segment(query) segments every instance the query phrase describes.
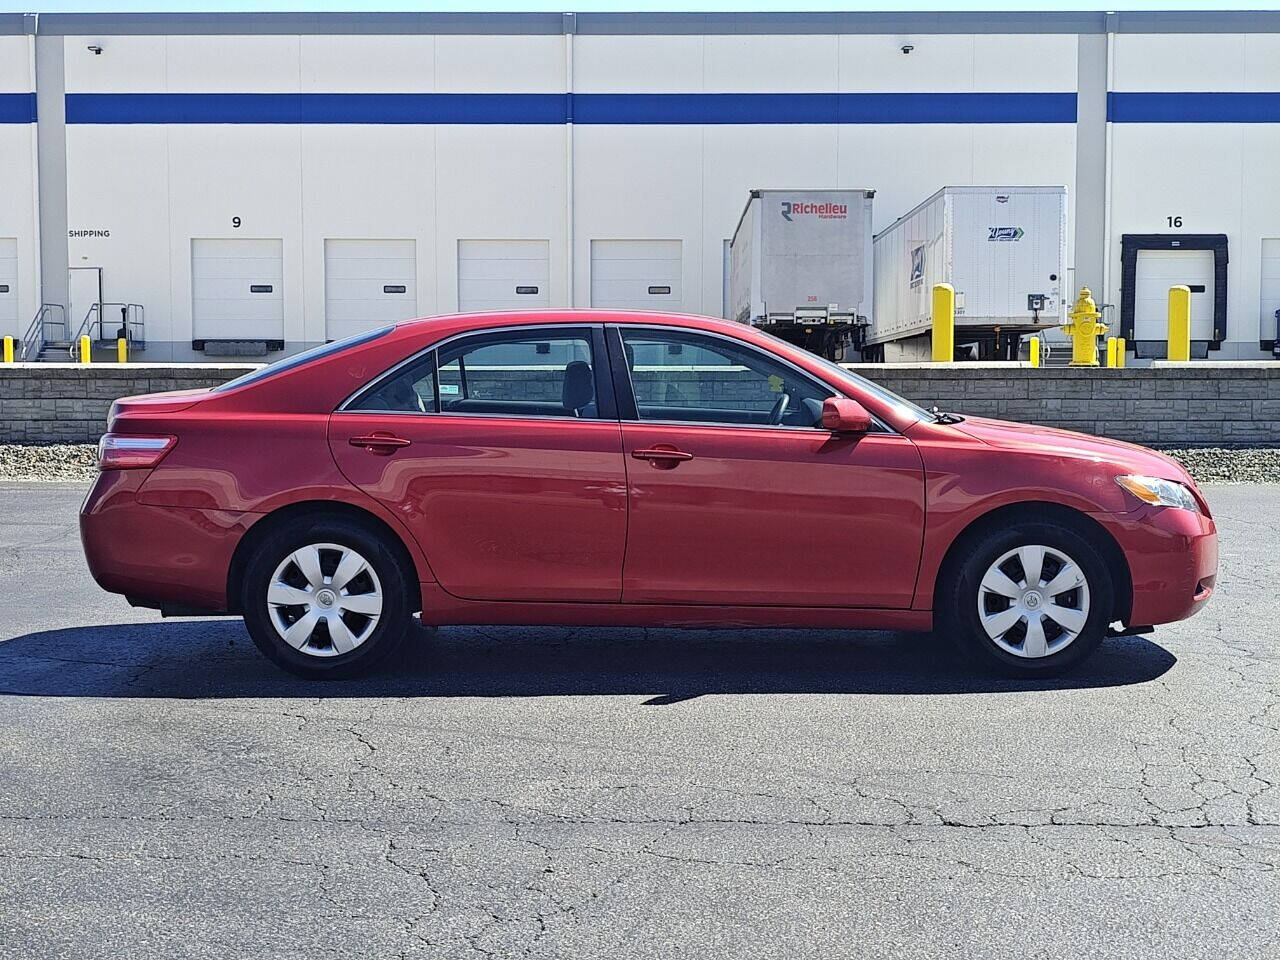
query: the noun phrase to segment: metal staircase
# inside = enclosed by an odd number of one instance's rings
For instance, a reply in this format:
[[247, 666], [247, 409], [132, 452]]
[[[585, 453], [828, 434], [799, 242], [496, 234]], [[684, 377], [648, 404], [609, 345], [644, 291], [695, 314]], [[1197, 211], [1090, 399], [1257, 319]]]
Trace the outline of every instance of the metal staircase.
[[44, 303], [39, 308], [22, 339], [19, 359], [25, 362], [42, 361], [66, 361], [69, 357], [70, 344], [65, 316], [65, 308], [62, 304]]
[[146, 346], [145, 331], [145, 312], [142, 305], [123, 303], [95, 303], [90, 308], [75, 332], [69, 330], [66, 320], [66, 311], [64, 305], [48, 303], [41, 305], [22, 340], [18, 359], [24, 362], [72, 362], [77, 359], [78, 345], [81, 336], [88, 335], [94, 347], [112, 350], [121, 336], [128, 341], [130, 352], [144, 350]]

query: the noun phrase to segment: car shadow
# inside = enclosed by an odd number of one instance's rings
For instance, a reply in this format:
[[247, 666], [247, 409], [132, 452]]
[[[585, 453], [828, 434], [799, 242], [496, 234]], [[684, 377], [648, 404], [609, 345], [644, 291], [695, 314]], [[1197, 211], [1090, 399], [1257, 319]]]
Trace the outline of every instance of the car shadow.
[[1082, 667], [1064, 678], [1038, 680], [997, 678], [973, 669], [949, 639], [938, 635], [883, 632], [764, 630], [693, 631], [672, 629], [473, 627], [446, 628], [435, 632], [417, 629], [401, 651], [370, 675], [357, 680], [313, 682], [286, 675], [258, 653], [239, 620], [213, 619], [79, 627], [26, 634], [0, 643], [0, 693], [32, 696], [145, 698], [300, 697], [526, 697], [580, 695], [640, 696], [649, 705], [671, 704], [709, 694], [960, 694], [1112, 687], [1147, 682], [1165, 674], [1177, 658], [1145, 637], [1110, 638]]

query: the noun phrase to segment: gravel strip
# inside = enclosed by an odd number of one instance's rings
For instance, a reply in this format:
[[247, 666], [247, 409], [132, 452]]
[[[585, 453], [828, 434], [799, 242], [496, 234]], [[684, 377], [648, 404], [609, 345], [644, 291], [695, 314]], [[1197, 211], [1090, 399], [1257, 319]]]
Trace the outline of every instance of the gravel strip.
[[[96, 474], [95, 446], [66, 444], [50, 445], [0, 445], [0, 481], [82, 482], [92, 480]], [[1166, 449], [1162, 451], [1183, 463], [1198, 482], [1227, 483], [1280, 483], [1280, 448], [1197, 448], [1193, 449]]]
[[1193, 448], [1189, 449], [1162, 449], [1161, 451], [1182, 463], [1198, 483], [1280, 483], [1280, 448]]
[[24, 445], [18, 444], [0, 444], [0, 480], [9, 481], [79, 482], [90, 481], [96, 476], [96, 446], [87, 444]]

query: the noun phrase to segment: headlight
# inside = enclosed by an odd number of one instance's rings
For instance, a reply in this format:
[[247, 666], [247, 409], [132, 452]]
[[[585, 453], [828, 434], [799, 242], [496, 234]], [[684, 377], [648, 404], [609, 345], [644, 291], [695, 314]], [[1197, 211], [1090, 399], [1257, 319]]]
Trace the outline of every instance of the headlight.
[[1119, 485], [1143, 502], [1151, 505], [1198, 510], [1197, 502], [1188, 488], [1183, 483], [1154, 477], [1138, 475], [1122, 475], [1115, 478]]

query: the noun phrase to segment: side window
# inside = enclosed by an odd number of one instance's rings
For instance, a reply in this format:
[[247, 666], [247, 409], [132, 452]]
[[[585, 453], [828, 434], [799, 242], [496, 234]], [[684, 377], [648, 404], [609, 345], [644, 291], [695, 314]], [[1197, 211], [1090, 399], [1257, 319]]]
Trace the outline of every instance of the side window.
[[836, 393], [759, 350], [692, 332], [623, 328], [621, 334], [639, 419], [704, 423], [812, 427], [820, 426], [822, 401]]
[[496, 416], [503, 415], [573, 417], [593, 419], [599, 417], [595, 387], [595, 370], [590, 330], [527, 331], [487, 334], [448, 345], [439, 351], [437, 372], [441, 412]]
[[354, 400], [346, 409], [364, 411], [409, 412], [433, 413], [437, 411], [435, 384], [436, 377], [435, 362], [435, 352], [432, 351], [407, 366], [393, 377], [383, 381]]
[[598, 418], [594, 360], [590, 329], [569, 328], [544, 331], [517, 330], [474, 335], [450, 343], [428, 354], [357, 399], [347, 409], [357, 410], [465, 414], [481, 416], [536, 416]]

